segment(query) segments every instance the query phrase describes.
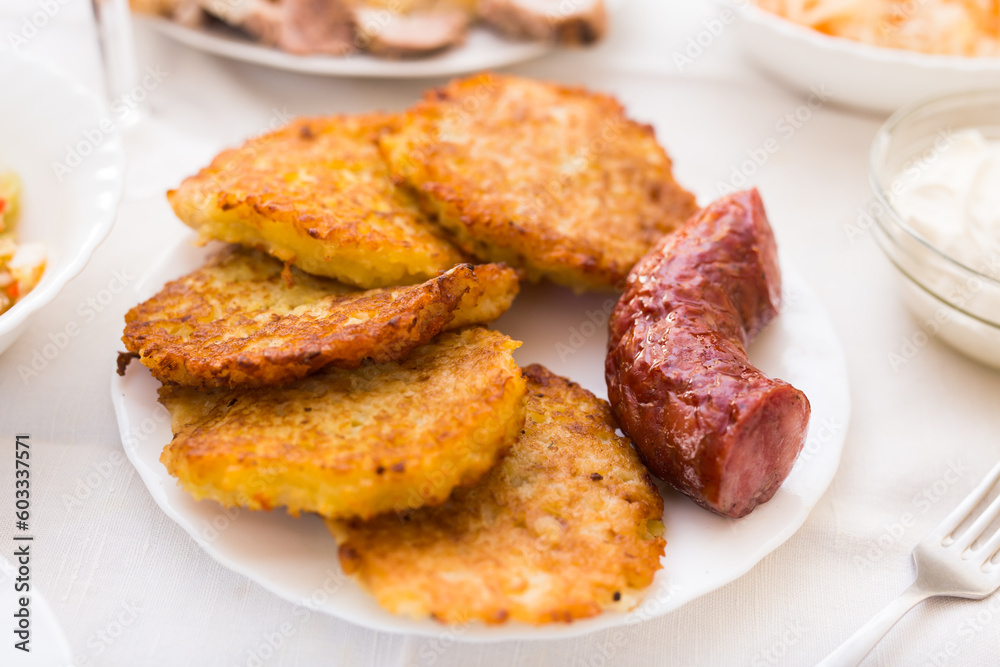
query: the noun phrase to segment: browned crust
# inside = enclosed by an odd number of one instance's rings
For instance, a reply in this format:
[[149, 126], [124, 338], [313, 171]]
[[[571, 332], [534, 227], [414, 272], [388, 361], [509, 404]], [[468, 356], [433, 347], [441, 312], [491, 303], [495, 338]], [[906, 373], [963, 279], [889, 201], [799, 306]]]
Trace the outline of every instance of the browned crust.
[[397, 123], [396, 115], [375, 113], [366, 115], [299, 118], [283, 128], [250, 140], [238, 149], [223, 151], [205, 168], [168, 193], [168, 199], [178, 217], [205, 238], [255, 247], [313, 274], [334, 278], [361, 287], [381, 287], [425, 281], [465, 260], [421, 210], [411, 195], [395, 186], [376, 144], [377, 135]]
[[173, 437], [160, 460], [191, 496], [261, 511], [284, 506], [290, 513], [315, 512], [328, 517], [364, 517], [444, 502], [455, 487], [475, 484], [511, 445], [523, 425], [525, 381], [511, 354], [520, 343], [481, 326], [441, 334], [402, 361], [350, 370], [329, 370], [282, 387], [219, 389], [206, 392], [189, 387], [163, 386], [159, 398], [171, 413]]
[[158, 294], [128, 311], [122, 341], [160, 381], [204, 388], [286, 384], [326, 367], [355, 368], [366, 362], [382, 363], [401, 359], [443, 330], [492, 321], [509, 307], [519, 287], [515, 272], [501, 265], [460, 265], [442, 275], [418, 285], [362, 291], [292, 269], [287, 278], [282, 263], [258, 252], [231, 246], [218, 253], [203, 267], [166, 285]]
[[662, 498], [627, 440], [615, 434], [616, 426], [607, 404], [574, 383], [533, 364], [523, 370], [529, 386], [525, 428], [505, 458], [475, 487], [458, 490], [445, 505], [364, 521], [328, 522], [338, 540], [341, 565], [392, 612], [431, 618], [445, 623], [521, 621], [531, 623], [567, 622], [596, 615], [607, 609], [626, 610], [635, 605], [659, 568], [665, 543], [662, 537]]
[[631, 267], [663, 234], [672, 231], [698, 209], [693, 196], [678, 185], [672, 175], [672, 162], [657, 142], [652, 127], [629, 120], [617, 100], [578, 88], [489, 73], [453, 82], [426, 95], [425, 100], [411, 110], [397, 130], [381, 135], [380, 142], [395, 177], [408, 183], [460, 247], [485, 261], [503, 261], [515, 268], [524, 268], [532, 279], [543, 277], [578, 289], [613, 288], [621, 284]]

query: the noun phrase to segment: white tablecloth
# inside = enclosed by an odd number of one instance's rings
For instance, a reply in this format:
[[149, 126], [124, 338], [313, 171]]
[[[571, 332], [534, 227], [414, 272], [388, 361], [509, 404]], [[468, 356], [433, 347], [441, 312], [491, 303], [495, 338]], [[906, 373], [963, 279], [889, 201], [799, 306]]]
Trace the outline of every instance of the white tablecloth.
[[[790, 136], [781, 136], [780, 150], [752, 177], [765, 196], [784, 253], [795, 263], [825, 304], [848, 355], [853, 413], [840, 470], [828, 492], [799, 532], [743, 578], [666, 616], [616, 631], [563, 641], [480, 645], [381, 634], [315, 613], [302, 623], [289, 604], [215, 562], [157, 508], [122, 452], [107, 386], [129, 300], [106, 294], [116, 276], [132, 285], [163, 248], [185, 233], [160, 196], [124, 201], [115, 229], [88, 266], [0, 360], [0, 432], [5, 448], [15, 432], [30, 432], [34, 443], [34, 582], [56, 611], [77, 665], [741, 665], [814, 664], [909, 584], [914, 574], [909, 552], [1000, 456], [1000, 374], [969, 361], [933, 339], [911, 350], [905, 346], [921, 328], [899, 303], [888, 267], [868, 233], [852, 234], [859, 209], [868, 203], [866, 155], [879, 120], [825, 105]], [[657, 110], [645, 94], [659, 85], [686, 92], [669, 103], [692, 106], [699, 127], [657, 127], [665, 143], [689, 144], [675, 155], [680, 175], [699, 174], [691, 186], [708, 201], [746, 155], [776, 133], [776, 124], [804, 101], [745, 66], [728, 27], [682, 69], [674, 59], [719, 11], [710, 3], [631, 1], [616, 16], [612, 35], [598, 50], [555, 54], [514, 71], [581, 83], [618, 94], [635, 116], [655, 122]], [[219, 150], [290, 115], [405, 107], [428, 85], [427, 81], [369, 81], [300, 76], [227, 61], [190, 51], [142, 29], [136, 33], [142, 64], [167, 72], [150, 97], [156, 114], [178, 137], [164, 152], [163, 185], [171, 185]], [[910, 613], [875, 650], [866, 665], [1000, 665], [1000, 596], [986, 602], [932, 600]], [[86, 1], [5, 0], [0, 9], [0, 35], [7, 39], [44, 5], [59, 7], [23, 48], [47, 58], [99, 89], [100, 77]], [[83, 331], [38, 376], [22, 381], [16, 369], [71, 320]], [[733, 131], [758, 140], [726, 149], [698, 152], [691, 137]], [[0, 456], [0, 498], [13, 498], [11, 456]], [[728, 90], [753, 104], [719, 107]], [[12, 529], [3, 524], [0, 537], [6, 551]], [[891, 354], [905, 355], [905, 364], [890, 364]]]

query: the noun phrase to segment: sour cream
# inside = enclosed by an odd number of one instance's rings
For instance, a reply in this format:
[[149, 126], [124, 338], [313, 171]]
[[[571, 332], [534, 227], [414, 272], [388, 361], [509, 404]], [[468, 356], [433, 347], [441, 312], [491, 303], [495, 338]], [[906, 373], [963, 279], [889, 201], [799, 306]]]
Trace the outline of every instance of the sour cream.
[[963, 130], [948, 136], [943, 145], [922, 159], [906, 166], [896, 179], [898, 186], [891, 204], [910, 226], [943, 253], [975, 271], [1000, 279], [997, 260], [1000, 255], [1000, 141], [986, 139], [979, 130]]

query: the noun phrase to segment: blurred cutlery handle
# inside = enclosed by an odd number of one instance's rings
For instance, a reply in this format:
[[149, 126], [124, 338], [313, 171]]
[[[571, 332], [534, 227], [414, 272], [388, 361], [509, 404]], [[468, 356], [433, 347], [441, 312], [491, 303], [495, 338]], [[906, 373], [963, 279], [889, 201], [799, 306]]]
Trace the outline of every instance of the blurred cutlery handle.
[[860, 664], [890, 629], [909, 611], [917, 604], [931, 596], [914, 583], [839, 647], [816, 666], [819, 667], [854, 667]]
[[128, 0], [91, 0], [97, 30], [108, 104], [113, 104], [134, 89], [138, 82], [138, 75]]

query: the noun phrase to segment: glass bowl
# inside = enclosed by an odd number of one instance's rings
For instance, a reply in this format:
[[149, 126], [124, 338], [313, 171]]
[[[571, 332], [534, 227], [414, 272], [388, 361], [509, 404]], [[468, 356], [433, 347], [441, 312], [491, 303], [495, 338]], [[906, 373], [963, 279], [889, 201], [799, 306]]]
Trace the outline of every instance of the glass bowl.
[[870, 152], [870, 185], [873, 191], [874, 236], [895, 270], [904, 302], [919, 321], [927, 338], [915, 335], [912, 340], [914, 351], [936, 337], [968, 356], [993, 367], [1000, 368], [1000, 257], [993, 257], [975, 268], [951, 257], [908, 224], [893, 205], [893, 201], [923, 164], [947, 150], [954, 134], [966, 129], [977, 129], [989, 140], [1000, 141], [1000, 88], [949, 95], [917, 103], [900, 110], [887, 120], [876, 136]]

